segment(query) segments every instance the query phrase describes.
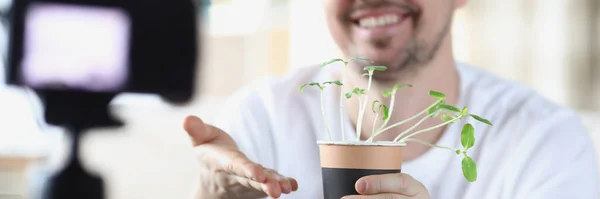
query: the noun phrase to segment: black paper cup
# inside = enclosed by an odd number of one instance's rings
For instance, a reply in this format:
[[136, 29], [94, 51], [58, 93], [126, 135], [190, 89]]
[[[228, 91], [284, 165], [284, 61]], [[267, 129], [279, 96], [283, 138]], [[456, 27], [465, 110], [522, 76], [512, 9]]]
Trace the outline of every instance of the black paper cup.
[[392, 173], [400, 173], [402, 164], [402, 151], [405, 144], [393, 142], [374, 142], [370, 143], [362, 142], [321, 141], [320, 141], [318, 141], [319, 148], [323, 183], [322, 181], [324, 199], [338, 199], [348, 195], [359, 195], [355, 188], [356, 181], [365, 176]]

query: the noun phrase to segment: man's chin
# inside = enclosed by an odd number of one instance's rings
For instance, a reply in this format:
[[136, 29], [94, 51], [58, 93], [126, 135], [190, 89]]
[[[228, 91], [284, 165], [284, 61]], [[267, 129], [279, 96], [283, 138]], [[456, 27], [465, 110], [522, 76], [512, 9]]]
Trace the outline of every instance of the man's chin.
[[[401, 64], [400, 60], [396, 60], [389, 58], [391, 56], [383, 56], [383, 53], [379, 54], [374, 53], [370, 53], [368, 54], [364, 54], [353, 57], [358, 57], [368, 59], [374, 62], [361, 62], [356, 65], [361, 66], [361, 71], [363, 66], [384, 66], [388, 68], [387, 70], [394, 70]], [[393, 57], [397, 59], [397, 56]]]
[[381, 71], [381, 72], [373, 74], [373, 80], [382, 83], [388, 83], [393, 84], [398, 83], [399, 80], [403, 79], [402, 76], [403, 76], [400, 71]]
[[373, 61], [372, 63], [362, 62], [356, 65], [360, 67], [355, 68], [361, 73], [366, 72], [363, 70], [365, 66], [384, 66], [388, 68], [384, 71], [375, 71], [373, 74], [373, 79], [380, 81], [395, 81], [403, 78], [403, 76], [410, 75], [407, 73], [411, 73], [410, 66], [406, 66], [404, 60], [390, 59], [385, 59], [380, 57], [372, 56], [356, 56], [359, 57], [369, 59]]
[[356, 53], [358, 58], [359, 57], [366, 58], [374, 61], [374, 63], [368, 63], [370, 64], [374, 64], [386, 66], [386, 67], [400, 63], [398, 50], [384, 49], [374, 49], [370, 48], [372, 49], [364, 50], [360, 53]]

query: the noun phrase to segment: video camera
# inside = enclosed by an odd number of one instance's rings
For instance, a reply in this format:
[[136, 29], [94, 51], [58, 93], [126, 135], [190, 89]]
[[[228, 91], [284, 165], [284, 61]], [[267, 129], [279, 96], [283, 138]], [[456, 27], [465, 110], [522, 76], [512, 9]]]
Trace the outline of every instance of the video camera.
[[194, 96], [200, 43], [199, 34], [201, 10], [199, 3], [192, 0], [13, 0], [9, 13], [9, 40], [7, 62], [8, 69], [7, 84], [31, 88], [39, 96], [44, 106], [44, 118], [48, 124], [65, 127], [72, 138], [70, 155], [64, 168], [52, 176], [42, 195], [46, 199], [66, 199], [71, 198], [104, 199], [104, 185], [101, 177], [91, 175], [84, 169], [79, 160], [79, 137], [85, 130], [98, 127], [117, 127], [123, 124], [108, 113], [108, 105], [115, 96], [121, 93], [136, 93], [157, 94], [170, 103], [186, 103]]

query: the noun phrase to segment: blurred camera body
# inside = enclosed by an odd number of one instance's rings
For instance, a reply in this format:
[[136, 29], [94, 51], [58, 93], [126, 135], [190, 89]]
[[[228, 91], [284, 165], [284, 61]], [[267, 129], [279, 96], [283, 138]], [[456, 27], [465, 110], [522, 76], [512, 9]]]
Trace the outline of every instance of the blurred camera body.
[[103, 94], [114, 94], [126, 92], [158, 94], [168, 101], [174, 103], [186, 102], [193, 96], [198, 55], [198, 9], [192, 0], [19, 0], [13, 2], [10, 18], [8, 60], [8, 84], [24, 86], [43, 92], [69, 92]]
[[49, 178], [40, 195], [44, 199], [62, 199], [71, 198], [104, 199], [104, 183], [101, 177], [90, 173], [82, 166], [79, 155], [81, 134], [92, 128], [117, 127], [124, 124], [109, 113], [108, 106], [113, 98], [120, 93], [134, 93], [157, 94], [170, 103], [185, 103], [193, 97], [197, 63], [199, 55], [198, 25], [197, 20], [203, 14], [197, 13], [202, 10], [191, 0], [16, 0], [12, 2], [9, 17], [9, 39], [7, 63], [8, 68], [7, 77], [8, 84], [30, 88], [40, 97], [44, 107], [44, 118], [48, 124], [64, 127], [71, 139], [69, 156], [63, 168]]

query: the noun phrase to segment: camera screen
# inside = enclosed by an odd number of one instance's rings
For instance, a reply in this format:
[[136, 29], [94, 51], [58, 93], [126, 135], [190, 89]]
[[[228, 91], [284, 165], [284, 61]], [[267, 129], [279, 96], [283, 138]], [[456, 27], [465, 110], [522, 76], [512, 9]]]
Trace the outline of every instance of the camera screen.
[[116, 8], [73, 5], [53, 3], [41, 3], [37, 2], [28, 6], [24, 27], [24, 41], [23, 57], [21, 65], [21, 77], [25, 84], [34, 88], [57, 89], [76, 89], [99, 92], [119, 91], [125, 87], [129, 75], [130, 29], [130, 20], [126, 12]]

